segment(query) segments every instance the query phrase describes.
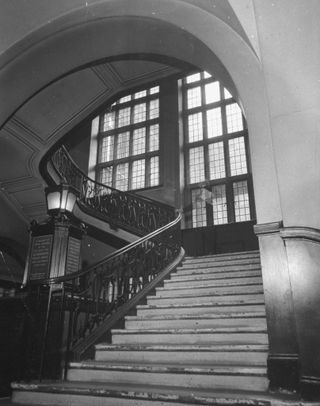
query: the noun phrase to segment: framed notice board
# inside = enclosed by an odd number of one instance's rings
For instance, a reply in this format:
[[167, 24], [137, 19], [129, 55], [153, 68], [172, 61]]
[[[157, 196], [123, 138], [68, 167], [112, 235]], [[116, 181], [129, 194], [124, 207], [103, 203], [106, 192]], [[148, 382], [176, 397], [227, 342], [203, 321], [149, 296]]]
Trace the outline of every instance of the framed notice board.
[[51, 256], [52, 251], [53, 235], [42, 235], [40, 236], [33, 236], [32, 239], [31, 251], [29, 269], [29, 280], [32, 281], [43, 279], [48, 277], [50, 268]]
[[68, 246], [66, 265], [66, 274], [71, 274], [69, 273], [77, 272], [79, 269], [80, 260], [81, 240], [77, 238], [70, 236], [69, 235]]

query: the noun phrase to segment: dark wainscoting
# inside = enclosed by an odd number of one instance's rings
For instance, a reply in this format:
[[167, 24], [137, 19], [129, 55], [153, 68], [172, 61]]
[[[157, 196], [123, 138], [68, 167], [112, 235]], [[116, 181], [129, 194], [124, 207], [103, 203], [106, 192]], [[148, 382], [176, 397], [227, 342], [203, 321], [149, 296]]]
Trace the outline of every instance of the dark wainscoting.
[[15, 380], [17, 380], [21, 377], [22, 369], [22, 361], [24, 358], [24, 344], [23, 340], [25, 325], [25, 317], [27, 310], [24, 302], [24, 298], [10, 297], [1, 297], [0, 300], [0, 397], [10, 395], [10, 383]]
[[221, 225], [191, 229], [186, 229], [182, 230], [182, 244], [188, 256], [197, 256], [223, 253], [255, 250], [259, 249], [258, 243], [258, 239], [253, 231], [254, 221], [250, 221], [248, 222], [243, 222]]

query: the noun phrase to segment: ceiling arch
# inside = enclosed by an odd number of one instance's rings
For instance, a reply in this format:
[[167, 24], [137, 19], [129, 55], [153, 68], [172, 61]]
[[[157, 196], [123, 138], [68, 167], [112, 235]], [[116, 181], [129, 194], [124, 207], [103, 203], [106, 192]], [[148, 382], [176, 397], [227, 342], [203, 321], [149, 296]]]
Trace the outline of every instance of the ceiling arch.
[[[34, 94], [58, 78], [72, 71], [111, 56], [116, 57], [127, 54], [152, 53], [200, 63], [206, 58], [198, 54], [199, 41], [205, 44], [204, 38], [214, 42], [214, 51], [222, 62], [231, 51], [232, 59], [244, 57], [244, 50], [257, 62], [254, 52], [241, 36], [222, 19], [211, 13], [188, 2], [176, 0], [164, 0], [160, 1], [141, 0], [137, 2], [125, 0], [114, 0], [90, 4], [76, 9], [52, 21], [33, 32], [1, 56], [0, 86], [5, 96], [3, 104], [0, 109], [0, 125], [4, 123], [13, 112]], [[20, 91], [13, 91], [12, 84]], [[212, 9], [218, 14], [219, 8]]]
[[[270, 172], [275, 172], [272, 151], [272, 145], [268, 117], [268, 104], [260, 62], [250, 45], [238, 31], [216, 12], [199, 7], [199, 1], [165, 0], [160, 1], [140, 0], [105, 0], [98, 3], [88, 1], [88, 6], [81, 6], [56, 19], [36, 30], [0, 57], [0, 86], [2, 93], [0, 105], [0, 125], [6, 123], [18, 133], [20, 122], [15, 119], [24, 106], [34, 100], [46, 89], [53, 89], [58, 80], [71, 80], [76, 72], [83, 71], [99, 63], [126, 58], [147, 57], [160, 61], [181, 61], [215, 73], [229, 83], [229, 87], [240, 94], [250, 132], [253, 164]], [[48, 148], [47, 140], [41, 140], [41, 135], [38, 140], [38, 160]], [[271, 188], [275, 197], [273, 210], [276, 217], [280, 219], [277, 195], [277, 188], [274, 183]], [[263, 141], [264, 146], [263, 155], [259, 151], [257, 145]], [[56, 131], [56, 136], [62, 136], [67, 127]], [[25, 128], [26, 132], [33, 133], [33, 128]], [[260, 194], [263, 200], [265, 195], [271, 191]], [[259, 203], [256, 209], [259, 216]]]

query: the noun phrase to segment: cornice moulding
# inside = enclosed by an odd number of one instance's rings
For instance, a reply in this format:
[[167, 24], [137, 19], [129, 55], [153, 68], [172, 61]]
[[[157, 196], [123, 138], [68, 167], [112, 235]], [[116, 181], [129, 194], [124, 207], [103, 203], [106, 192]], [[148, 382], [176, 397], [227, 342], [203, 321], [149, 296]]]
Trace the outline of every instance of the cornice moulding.
[[280, 230], [280, 235], [284, 240], [295, 239], [304, 240], [308, 240], [320, 243], [320, 230], [314, 228], [306, 227], [285, 227]]
[[278, 233], [282, 227], [282, 221], [276, 221], [278, 222], [274, 222], [259, 224], [254, 225], [254, 230], [255, 234], [259, 236], [260, 235], [271, 234]]

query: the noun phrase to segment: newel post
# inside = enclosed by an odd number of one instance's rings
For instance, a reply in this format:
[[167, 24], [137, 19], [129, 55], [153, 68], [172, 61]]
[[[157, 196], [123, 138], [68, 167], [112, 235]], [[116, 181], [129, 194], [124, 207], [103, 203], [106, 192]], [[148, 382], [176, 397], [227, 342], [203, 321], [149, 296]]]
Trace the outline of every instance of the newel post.
[[288, 262], [286, 247], [281, 235], [282, 222], [274, 222], [276, 223], [259, 224], [254, 227], [255, 232], [258, 237], [261, 259], [263, 283], [266, 311], [269, 342], [268, 367], [268, 377], [270, 381], [270, 390], [276, 390], [283, 389], [293, 391], [298, 390], [299, 382], [300, 365], [298, 345], [295, 321], [293, 295]]
[[26, 361], [26, 377], [42, 379], [46, 378], [55, 379], [60, 377], [67, 344], [67, 334], [70, 316], [68, 308], [68, 287], [66, 283], [55, 279], [66, 276], [79, 270], [81, 262], [81, 242], [84, 231], [83, 226], [72, 217], [72, 211], [77, 197], [67, 185], [60, 185], [55, 188], [48, 188], [46, 191], [49, 219], [44, 223], [39, 224], [33, 221], [30, 231], [30, 241], [28, 257], [24, 278], [24, 283], [29, 291], [30, 310], [29, 314], [28, 343], [29, 353], [26, 357], [33, 354], [30, 358], [31, 364]]

